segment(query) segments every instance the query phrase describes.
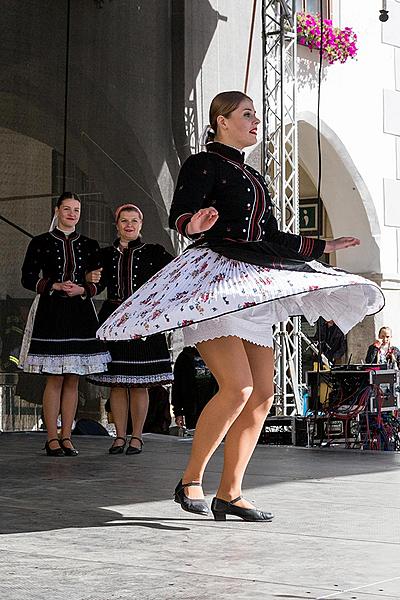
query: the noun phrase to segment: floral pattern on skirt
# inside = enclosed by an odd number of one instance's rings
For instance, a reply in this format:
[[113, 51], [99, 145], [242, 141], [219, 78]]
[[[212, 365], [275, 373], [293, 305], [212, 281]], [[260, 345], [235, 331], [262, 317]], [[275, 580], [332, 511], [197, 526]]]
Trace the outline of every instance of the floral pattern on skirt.
[[110, 340], [135, 339], [184, 327], [196, 327], [197, 323], [239, 311], [247, 311], [251, 314], [265, 315], [265, 323], [269, 325], [286, 320], [289, 316], [302, 315], [312, 324], [320, 317], [333, 320], [345, 334], [366, 316], [378, 312], [384, 305], [384, 296], [378, 285], [366, 279], [314, 261], [306, 263], [313, 271], [294, 271], [283, 269], [273, 269], [226, 258], [205, 247], [189, 248], [155, 275], [122, 304], [103, 324], [98, 331], [98, 338]]

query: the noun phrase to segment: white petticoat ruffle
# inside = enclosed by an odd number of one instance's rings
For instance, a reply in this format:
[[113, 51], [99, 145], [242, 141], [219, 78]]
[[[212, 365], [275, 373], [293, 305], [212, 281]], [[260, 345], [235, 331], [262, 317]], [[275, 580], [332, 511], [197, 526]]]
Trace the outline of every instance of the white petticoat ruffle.
[[[244, 334], [247, 330], [254, 336], [248, 340], [263, 345], [270, 345], [270, 331], [273, 324], [286, 320], [290, 316], [302, 315], [311, 323], [315, 323], [320, 316], [327, 320], [332, 319], [345, 334], [366, 316], [378, 312], [384, 305], [384, 296], [378, 285], [360, 276], [351, 274], [312, 260], [309, 264], [315, 271], [296, 271], [268, 268], [226, 258], [207, 248], [198, 247], [187, 250], [156, 274], [119, 307], [104, 323], [97, 332], [98, 338], [110, 340], [134, 339], [181, 328], [190, 336], [188, 328], [192, 328], [194, 337], [197, 324], [209, 321], [211, 325], [210, 332], [214, 329], [213, 337], [221, 337], [217, 330], [235, 331], [235, 323], [240, 325], [235, 335], [248, 339]], [[198, 325], [198, 333], [204, 325]], [[224, 315], [233, 315], [228, 320]], [[257, 328], [261, 337], [257, 337]]]
[[250, 342], [256, 345], [273, 348], [273, 324], [266, 322], [265, 310], [256, 310], [264, 307], [260, 306], [219, 317], [183, 328], [183, 337], [185, 346], [195, 346], [200, 342], [228, 336], [234, 336]]
[[48, 356], [27, 354], [23, 367], [24, 372], [31, 373], [39, 373], [55, 375], [73, 374], [80, 375], [89, 375], [95, 373], [101, 373], [107, 370], [107, 364], [111, 359], [109, 352], [106, 352], [94, 355], [72, 355]]

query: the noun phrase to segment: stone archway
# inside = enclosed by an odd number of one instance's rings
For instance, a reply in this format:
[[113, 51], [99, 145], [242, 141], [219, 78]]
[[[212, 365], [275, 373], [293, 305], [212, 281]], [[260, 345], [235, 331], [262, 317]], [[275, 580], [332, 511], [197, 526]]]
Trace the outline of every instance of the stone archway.
[[[337, 258], [337, 266], [355, 273], [362, 273], [369, 274], [381, 272], [381, 263], [379, 243], [380, 233], [380, 227], [375, 207], [371, 196], [347, 149], [334, 131], [322, 121], [321, 126], [322, 172], [321, 197], [330, 221], [334, 237], [339, 237], [343, 235], [353, 235], [360, 238], [361, 246], [346, 252], [339, 252]], [[301, 112], [298, 117], [299, 151], [299, 163], [316, 186], [318, 164], [315, 119], [315, 115], [310, 112]]]
[[[321, 188], [321, 197], [331, 225], [333, 237], [339, 237], [345, 235], [353, 235], [361, 239], [361, 247], [338, 252], [336, 256], [336, 265], [351, 272], [365, 275], [381, 284], [382, 275], [380, 244], [381, 229], [373, 199], [363, 179], [347, 149], [336, 133], [326, 123], [321, 122], [322, 175]], [[314, 113], [305, 111], [298, 114], [299, 164], [307, 174], [315, 186], [317, 185], [318, 169], [316, 118]], [[367, 347], [375, 339], [376, 331], [382, 323], [386, 309], [377, 316], [367, 317], [348, 334], [348, 359], [353, 363], [359, 363], [365, 359]]]

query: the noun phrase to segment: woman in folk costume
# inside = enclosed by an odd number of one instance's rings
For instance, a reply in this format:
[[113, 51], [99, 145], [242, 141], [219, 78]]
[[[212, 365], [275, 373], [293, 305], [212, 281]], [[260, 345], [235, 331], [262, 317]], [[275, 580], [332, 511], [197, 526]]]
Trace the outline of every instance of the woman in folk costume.
[[[85, 282], [86, 272], [98, 266], [99, 247], [97, 242], [79, 234], [74, 230], [80, 218], [81, 203], [77, 195], [67, 191], [58, 198], [56, 210], [58, 225], [51, 231], [33, 238], [28, 247], [22, 269], [22, 286], [39, 294], [39, 299], [34, 317], [32, 333], [27, 353], [19, 365], [25, 372], [47, 374], [47, 380], [43, 398], [43, 413], [48, 436], [45, 447], [48, 456], [74, 456], [78, 454], [71, 441], [71, 430], [77, 407], [79, 376], [104, 371], [110, 357], [104, 344], [95, 338], [98, 320], [91, 297], [97, 293], [96, 285]], [[60, 411], [62, 424], [60, 439], [57, 434], [57, 421]]]
[[[172, 383], [173, 376], [169, 353], [164, 334], [159, 334], [143, 340], [111, 342], [107, 345], [113, 361], [108, 365], [108, 372], [91, 376], [89, 382], [111, 387], [110, 403], [117, 436], [109, 450], [110, 454], [119, 454], [124, 453], [129, 407], [133, 424], [133, 432], [125, 454], [140, 454], [143, 446], [142, 433], [149, 406], [148, 387]], [[99, 291], [107, 287], [107, 298], [103, 304], [99, 314], [100, 323], [104, 322], [117, 307], [153, 275], [172, 260], [172, 256], [159, 244], [145, 244], [140, 237], [143, 221], [142, 211], [134, 204], [125, 204], [116, 209], [115, 218], [118, 238], [113, 245], [100, 251], [100, 269], [87, 274], [87, 281], [97, 282]]]
[[184, 510], [204, 515], [209, 512], [201, 487], [204, 472], [209, 459], [224, 438], [224, 463], [220, 484], [211, 506], [215, 520], [225, 520], [227, 515], [235, 515], [249, 521], [269, 521], [273, 516], [271, 512], [259, 510], [242, 497], [242, 479], [273, 401], [273, 377], [274, 367], [272, 325], [293, 315], [303, 315], [312, 323], [320, 316], [334, 320], [345, 333], [365, 316], [381, 309], [384, 302], [380, 289], [370, 281], [321, 264], [313, 260], [323, 254], [358, 245], [359, 239], [344, 237], [327, 242], [279, 231], [264, 178], [244, 161], [243, 148], [256, 144], [258, 120], [251, 98], [240, 92], [223, 92], [215, 97], [210, 106], [210, 131], [206, 151], [189, 157], [181, 168], [170, 212], [170, 226], [196, 242], [136, 292], [103, 325], [97, 334], [104, 339], [129, 339], [182, 327], [185, 345], [195, 345], [217, 381], [219, 390], [204, 409], [198, 421], [189, 462], [175, 491], [175, 500]]

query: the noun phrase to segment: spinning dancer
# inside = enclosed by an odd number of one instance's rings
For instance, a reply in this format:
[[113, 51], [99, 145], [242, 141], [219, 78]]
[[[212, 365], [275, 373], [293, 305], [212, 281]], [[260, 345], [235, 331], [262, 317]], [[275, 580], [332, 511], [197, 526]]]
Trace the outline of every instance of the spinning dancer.
[[195, 345], [218, 383], [219, 391], [207, 404], [198, 420], [189, 462], [175, 490], [175, 499], [185, 511], [207, 515], [209, 510], [201, 489], [204, 471], [210, 458], [224, 438], [224, 463], [220, 483], [211, 507], [215, 520], [225, 520], [227, 515], [235, 515], [249, 521], [269, 521], [273, 513], [259, 510], [242, 497], [242, 482], [246, 468], [273, 400], [273, 354], [272, 325], [293, 315], [303, 315], [312, 323], [320, 316], [333, 320], [345, 333], [366, 315], [375, 313], [383, 307], [383, 296], [378, 286], [367, 280], [321, 264], [313, 260], [324, 253], [359, 245], [359, 240], [353, 237], [344, 237], [327, 242], [279, 231], [264, 178], [244, 161], [243, 148], [256, 144], [258, 120], [251, 98], [240, 92], [222, 92], [212, 100], [206, 150], [188, 158], [181, 168], [170, 212], [170, 226], [196, 242], [130, 297], [100, 328], [98, 335], [105, 339], [130, 339], [183, 327], [184, 345]]

